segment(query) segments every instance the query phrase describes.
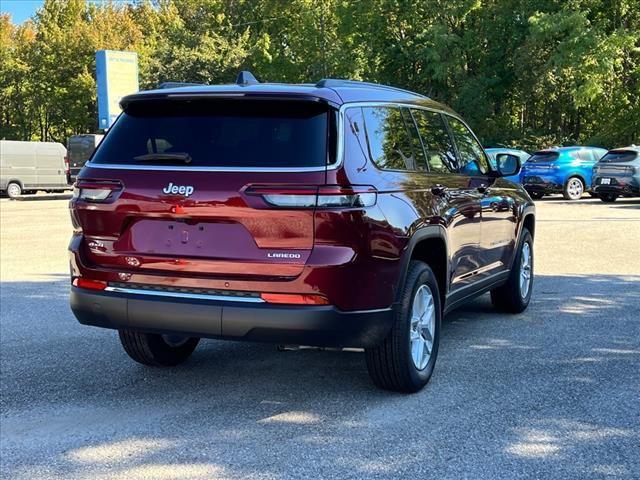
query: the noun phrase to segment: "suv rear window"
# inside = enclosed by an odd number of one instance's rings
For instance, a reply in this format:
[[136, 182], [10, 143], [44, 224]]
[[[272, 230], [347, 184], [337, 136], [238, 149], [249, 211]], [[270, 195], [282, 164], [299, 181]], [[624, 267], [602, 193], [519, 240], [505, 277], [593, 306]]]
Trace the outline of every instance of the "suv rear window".
[[218, 100], [159, 100], [132, 102], [119, 118], [92, 159], [92, 163], [100, 164], [151, 165], [178, 165], [188, 167], [233, 167], [286, 168], [321, 167], [332, 161], [329, 157], [332, 149], [328, 149], [331, 116], [327, 106], [318, 103], [301, 101], [239, 100]]
[[558, 159], [560, 153], [556, 152], [535, 152], [527, 161], [527, 163], [539, 163], [552, 162]]
[[612, 151], [604, 155], [600, 161], [608, 163], [621, 162], [629, 162], [634, 160], [638, 157], [638, 153], [634, 151]]

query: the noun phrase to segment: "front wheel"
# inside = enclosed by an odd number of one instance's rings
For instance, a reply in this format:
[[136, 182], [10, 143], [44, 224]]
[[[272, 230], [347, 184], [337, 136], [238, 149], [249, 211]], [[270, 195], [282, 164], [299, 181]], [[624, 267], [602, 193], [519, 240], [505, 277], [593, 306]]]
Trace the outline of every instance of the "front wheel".
[[530, 302], [532, 291], [534, 277], [533, 272], [533, 239], [528, 229], [523, 228], [512, 268], [507, 281], [504, 285], [491, 291], [491, 299], [494, 306], [499, 310], [511, 313], [519, 313], [525, 310]]
[[563, 195], [566, 200], [572, 200], [572, 201], [580, 199], [585, 190], [585, 186], [582, 180], [578, 177], [570, 177], [566, 183], [563, 190]]
[[195, 349], [200, 338], [144, 333], [122, 329], [119, 332], [120, 340], [125, 351], [132, 359], [139, 363], [149, 366], [175, 366], [185, 361]]
[[20, 184], [16, 182], [10, 182], [7, 187], [6, 191], [9, 198], [17, 198], [21, 196], [23, 192], [22, 193], [22, 188]]
[[618, 197], [619, 196], [613, 193], [603, 193], [599, 195], [600, 200], [606, 203], [612, 203], [616, 201]]
[[381, 345], [366, 350], [365, 354], [368, 371], [373, 383], [383, 389], [401, 392], [417, 392], [427, 384], [433, 372], [438, 352], [441, 319], [442, 315], [438, 284], [435, 275], [428, 265], [419, 261], [411, 261], [405, 285], [398, 307], [394, 311], [394, 325]]

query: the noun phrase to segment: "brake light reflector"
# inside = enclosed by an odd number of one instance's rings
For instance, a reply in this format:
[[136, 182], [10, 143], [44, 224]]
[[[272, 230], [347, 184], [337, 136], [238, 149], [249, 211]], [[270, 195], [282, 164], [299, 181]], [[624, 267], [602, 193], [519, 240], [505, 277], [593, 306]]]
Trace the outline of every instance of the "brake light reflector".
[[303, 209], [314, 208], [358, 208], [374, 206], [377, 200], [377, 190], [371, 186], [349, 186], [330, 185], [321, 187], [301, 186], [250, 186], [244, 190], [247, 195], [261, 196], [267, 204], [274, 207], [285, 208], [299, 208]]
[[325, 186], [319, 188], [319, 192], [317, 202], [317, 206], [321, 208], [352, 207], [367, 207], [375, 205], [377, 198], [377, 190], [371, 186]]
[[328, 299], [322, 295], [316, 294], [293, 294], [271, 293], [262, 293], [261, 297], [266, 303], [285, 304], [289, 304], [320, 305], [328, 305], [329, 303]]
[[104, 290], [107, 286], [107, 282], [95, 280], [86, 279], [79, 277], [73, 279], [72, 285], [76, 287], [91, 290]]
[[123, 188], [119, 181], [100, 181], [78, 180], [74, 186], [73, 195], [73, 199], [79, 199], [91, 202], [101, 202], [110, 198], [113, 192], [118, 192]]

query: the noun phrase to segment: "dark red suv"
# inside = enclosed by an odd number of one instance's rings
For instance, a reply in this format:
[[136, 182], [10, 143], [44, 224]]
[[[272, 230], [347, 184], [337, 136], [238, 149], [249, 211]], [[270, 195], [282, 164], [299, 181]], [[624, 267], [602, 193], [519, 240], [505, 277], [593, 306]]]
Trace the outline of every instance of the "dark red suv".
[[367, 366], [374, 383], [389, 390], [417, 391], [428, 382], [436, 361], [442, 315], [471, 298], [489, 291], [495, 305], [509, 312], [522, 312], [530, 301], [533, 276], [534, 205], [523, 188], [500, 177], [516, 173], [520, 167], [518, 157], [501, 155], [495, 172], [473, 133], [455, 112], [419, 94], [381, 85], [330, 79], [312, 85], [260, 84], [244, 72], [233, 85], [175, 87], [137, 93], [121, 100], [123, 112], [79, 175], [70, 208], [75, 231], [70, 244], [72, 286], [71, 307], [80, 323], [117, 329], [126, 352], [139, 363], [157, 366], [177, 365], [190, 355], [201, 337], [321, 346], [365, 348]]

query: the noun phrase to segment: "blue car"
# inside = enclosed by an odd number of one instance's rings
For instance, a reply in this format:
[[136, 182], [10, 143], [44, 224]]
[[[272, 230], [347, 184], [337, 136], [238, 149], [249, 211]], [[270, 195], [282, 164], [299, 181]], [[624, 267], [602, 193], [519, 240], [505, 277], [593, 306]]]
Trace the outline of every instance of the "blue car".
[[525, 188], [532, 198], [539, 199], [548, 194], [562, 193], [566, 200], [578, 200], [584, 192], [591, 190], [592, 174], [593, 168], [600, 158], [607, 153], [606, 149], [595, 147], [572, 146], [570, 147], [556, 147], [536, 152], [531, 156], [521, 170], [521, 181]]
[[[498, 154], [510, 154], [519, 157], [521, 165], [524, 165], [527, 160], [531, 155], [527, 152], [522, 150], [509, 148], [486, 148], [485, 151], [488, 155], [491, 164], [494, 170], [497, 170], [497, 162], [496, 158]], [[503, 177], [504, 178], [515, 183], [520, 183], [520, 172], [514, 175]]]

